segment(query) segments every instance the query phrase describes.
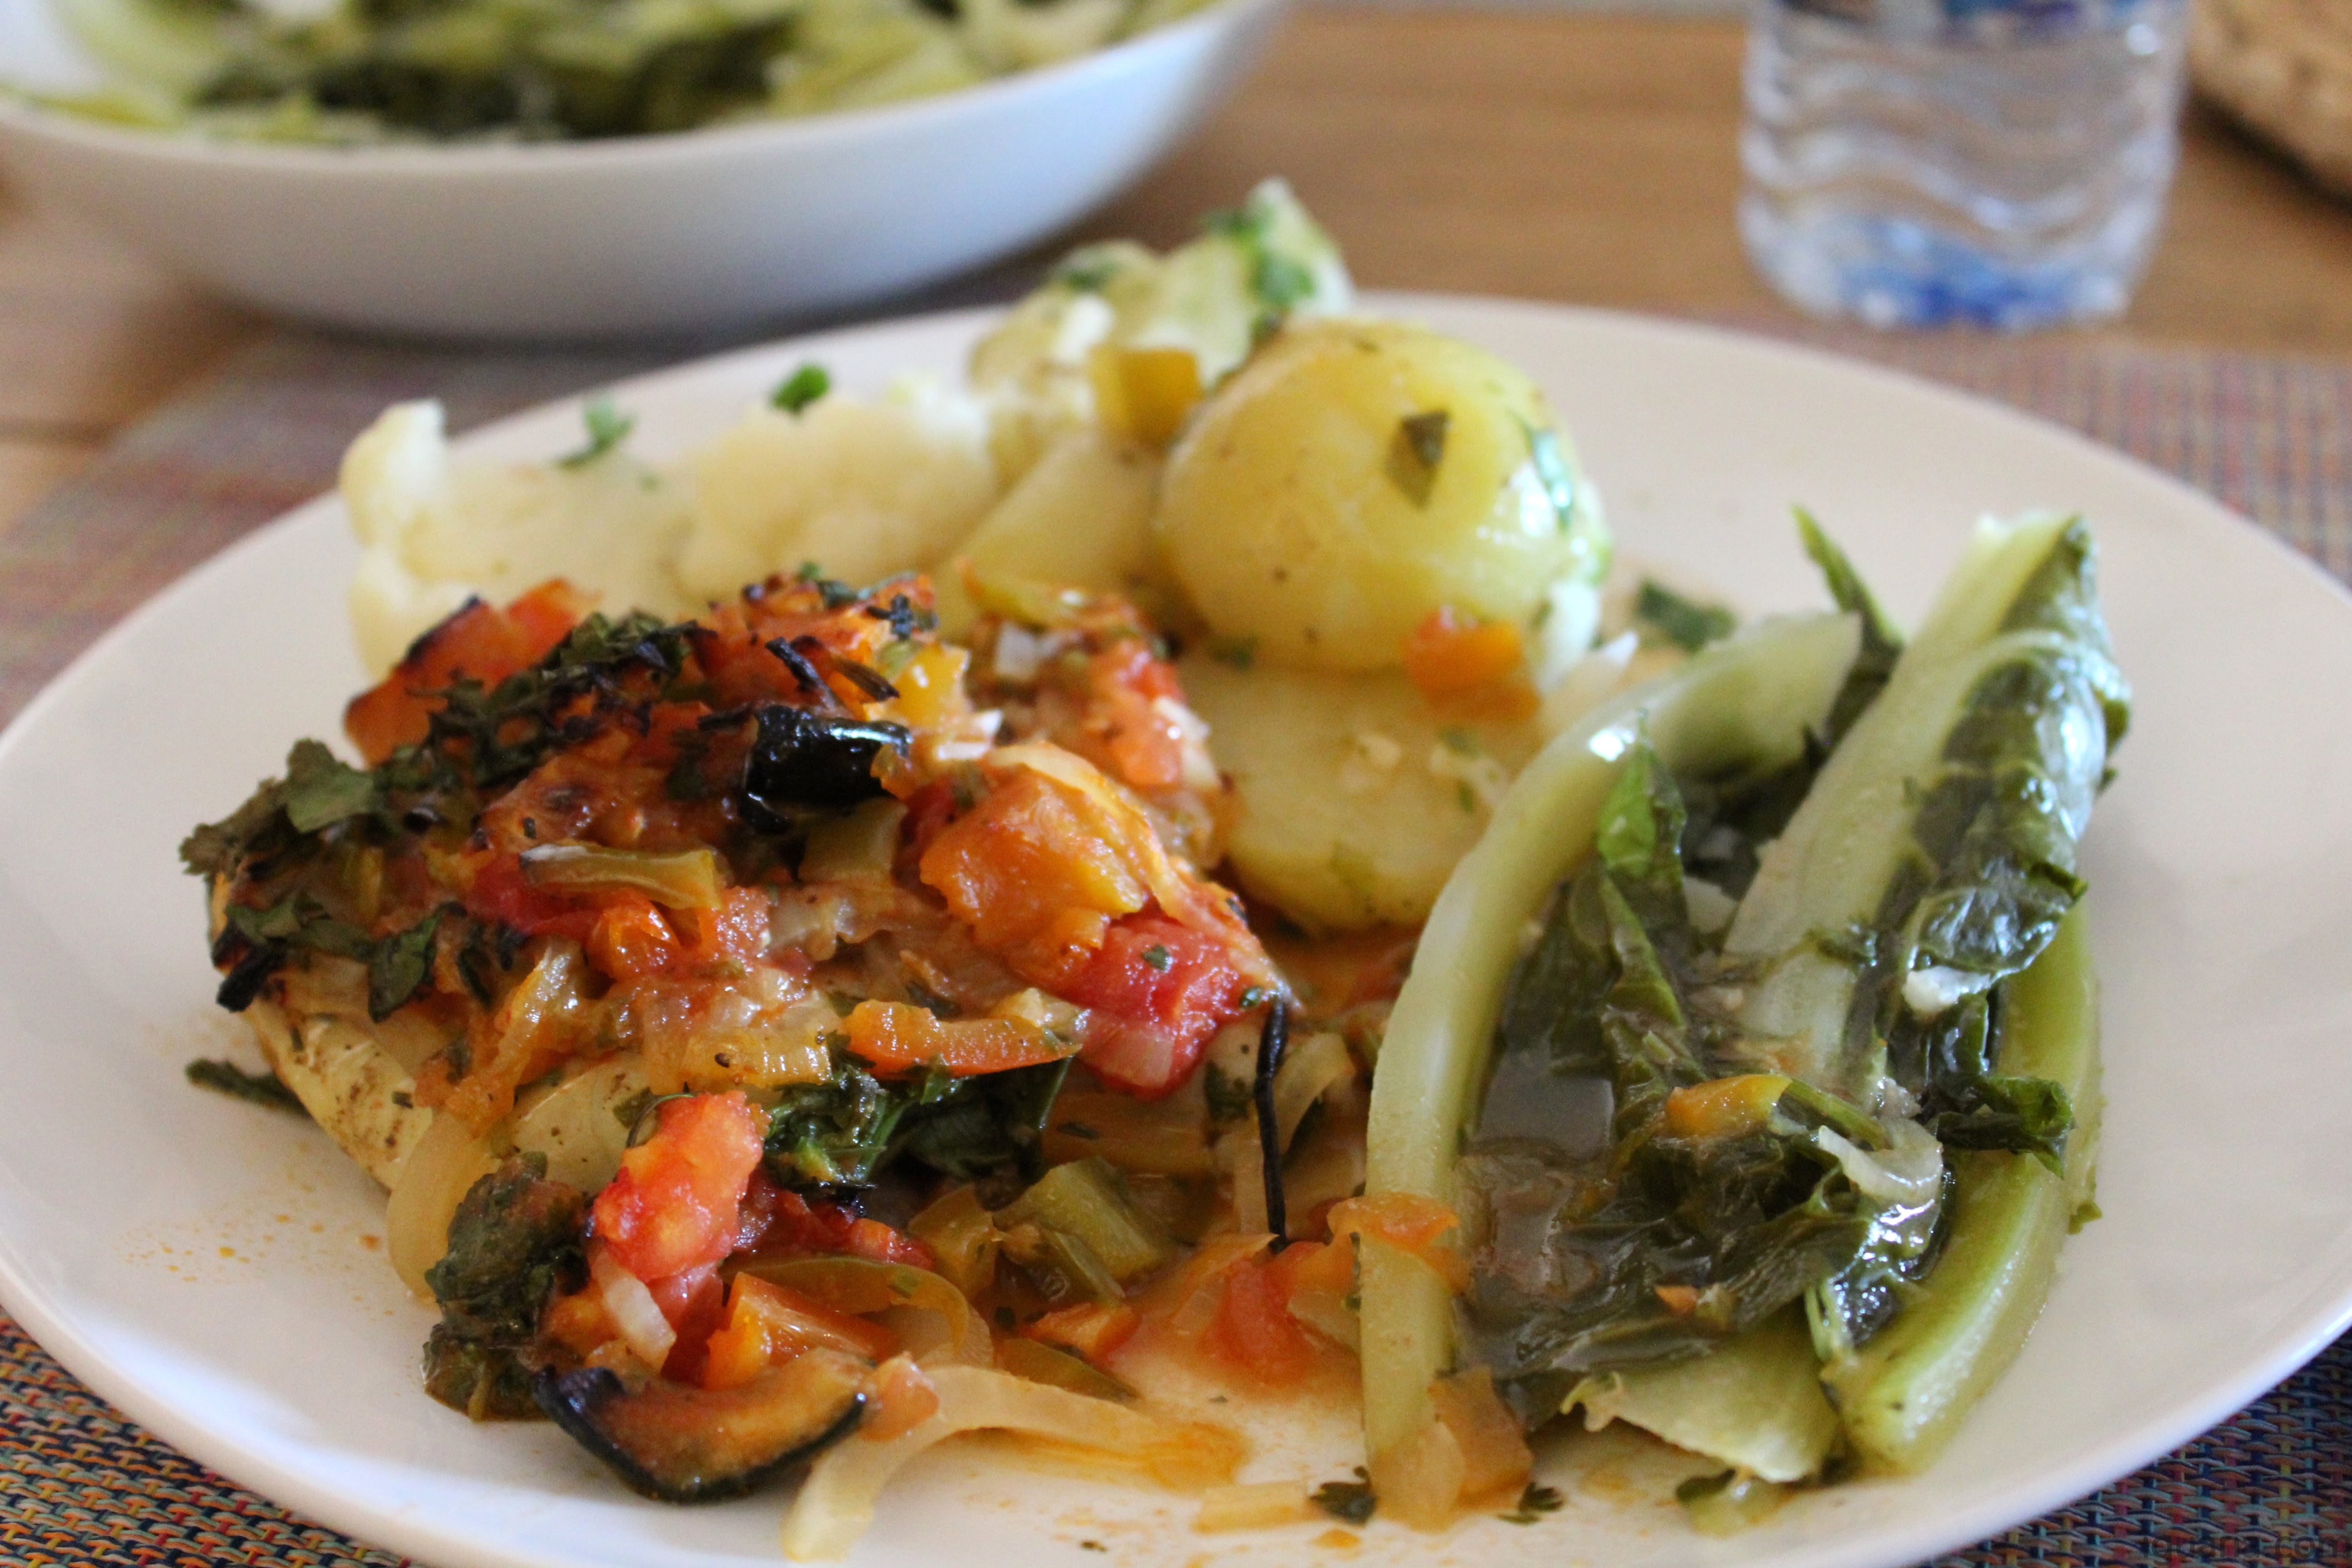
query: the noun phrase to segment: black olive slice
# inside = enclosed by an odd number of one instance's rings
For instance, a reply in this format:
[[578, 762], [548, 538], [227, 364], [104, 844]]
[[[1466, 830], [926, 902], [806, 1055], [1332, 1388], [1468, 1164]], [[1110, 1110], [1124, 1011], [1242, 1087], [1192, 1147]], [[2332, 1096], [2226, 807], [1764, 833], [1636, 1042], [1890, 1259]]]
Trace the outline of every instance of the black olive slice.
[[785, 704], [767, 704], [753, 710], [757, 732], [747, 759], [740, 788], [747, 818], [755, 826], [772, 832], [791, 824], [793, 807], [848, 807], [884, 792], [871, 772], [877, 754], [886, 747], [904, 753], [911, 737], [904, 725], [832, 716]]
[[753, 1490], [853, 1431], [863, 1413], [869, 1363], [842, 1352], [814, 1348], [734, 1389], [708, 1390], [657, 1378], [633, 1392], [607, 1368], [589, 1367], [567, 1373], [543, 1369], [534, 1382], [533, 1397], [547, 1415], [635, 1490], [658, 1500], [683, 1503], [730, 1499]]

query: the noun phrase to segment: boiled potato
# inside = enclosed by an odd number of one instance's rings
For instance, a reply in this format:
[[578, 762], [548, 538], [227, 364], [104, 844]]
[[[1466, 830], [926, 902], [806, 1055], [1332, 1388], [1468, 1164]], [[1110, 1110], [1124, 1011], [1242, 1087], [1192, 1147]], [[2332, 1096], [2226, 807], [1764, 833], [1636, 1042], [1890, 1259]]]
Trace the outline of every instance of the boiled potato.
[[1405, 322], [1349, 320], [1311, 322], [1287, 329], [1212, 396], [1171, 456], [1156, 525], [1164, 557], [1192, 602], [1219, 635], [1273, 668], [1359, 672], [1399, 668], [1402, 643], [1417, 624], [1442, 606], [1486, 621], [1528, 622], [1562, 579], [1596, 580], [1606, 566], [1607, 541], [1595, 500], [1537, 388], [1526, 376], [1486, 352]]
[[933, 574], [941, 629], [955, 637], [968, 632], [976, 612], [959, 574], [963, 563], [983, 576], [1014, 578], [1121, 594], [1148, 602], [1167, 596], [1150, 526], [1161, 459], [1149, 449], [1113, 438], [1095, 426], [1080, 426], [1062, 432], [1033, 468]]
[[1402, 676], [1242, 668], [1197, 653], [1179, 666], [1189, 701], [1210, 725], [1212, 752], [1233, 782], [1241, 808], [1229, 841], [1229, 860], [1243, 887], [1314, 931], [1336, 931], [1423, 921], [1454, 864], [1482, 833], [1503, 786], [1540, 744], [1541, 731], [1533, 722], [1457, 724], [1442, 720]]

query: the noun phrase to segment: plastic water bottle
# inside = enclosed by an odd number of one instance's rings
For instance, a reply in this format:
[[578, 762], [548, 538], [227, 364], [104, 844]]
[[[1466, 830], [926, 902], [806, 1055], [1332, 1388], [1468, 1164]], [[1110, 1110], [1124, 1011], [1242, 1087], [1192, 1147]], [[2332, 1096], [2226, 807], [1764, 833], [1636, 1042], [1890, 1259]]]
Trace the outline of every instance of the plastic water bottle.
[[1882, 328], [1971, 323], [2013, 331], [2109, 317], [2121, 312], [2153, 247], [2177, 158], [2187, 0], [1752, 0], [1740, 228], [1755, 265], [1789, 299], [1815, 314], [1854, 317]]

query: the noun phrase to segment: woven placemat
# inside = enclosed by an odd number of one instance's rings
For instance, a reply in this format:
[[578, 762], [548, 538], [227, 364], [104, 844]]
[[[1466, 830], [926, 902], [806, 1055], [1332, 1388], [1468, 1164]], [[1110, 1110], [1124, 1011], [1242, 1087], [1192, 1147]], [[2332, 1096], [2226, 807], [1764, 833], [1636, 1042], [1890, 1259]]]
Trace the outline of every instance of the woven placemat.
[[[488, 354], [338, 341], [288, 332], [263, 339], [129, 434], [99, 463], [0, 539], [0, 720], [13, 715], [75, 652], [161, 587], [236, 537], [331, 485], [341, 449], [390, 400], [429, 394], [445, 399], [454, 429], [635, 373], [673, 354], [574, 353]], [[2074, 427], [2181, 477], [2273, 530], [2341, 577], [2352, 578], [2352, 363], [2147, 348], [2081, 339], [1895, 338], [1824, 327], [1789, 334], [1979, 392]], [[2071, 1507], [1937, 1563], [1937, 1568], [2352, 1568], [2352, 1338], [2347, 1338], [2249, 1409], [2177, 1453]], [[0, 1317], [0, 1563], [31, 1565], [387, 1564], [396, 1561], [237, 1489], [110, 1411], [5, 1319]]]

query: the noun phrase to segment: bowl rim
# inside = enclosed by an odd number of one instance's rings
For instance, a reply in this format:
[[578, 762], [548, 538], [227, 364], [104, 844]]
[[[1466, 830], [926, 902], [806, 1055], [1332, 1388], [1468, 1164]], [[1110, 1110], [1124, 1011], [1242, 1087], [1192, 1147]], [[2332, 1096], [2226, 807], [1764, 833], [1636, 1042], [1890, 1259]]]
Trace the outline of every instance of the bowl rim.
[[313, 174], [330, 170], [462, 177], [530, 171], [572, 173], [692, 161], [701, 154], [778, 148], [811, 150], [900, 134], [919, 135], [951, 121], [998, 109], [1013, 100], [1140, 72], [1213, 35], [1230, 34], [1286, 7], [1291, 0], [1211, 0], [1188, 16], [1084, 54], [926, 97], [796, 117], [732, 122], [679, 131], [577, 141], [379, 144], [351, 146], [249, 142], [123, 126], [44, 107], [0, 80], [0, 140], [13, 134], [80, 145], [93, 152], [183, 163]]

